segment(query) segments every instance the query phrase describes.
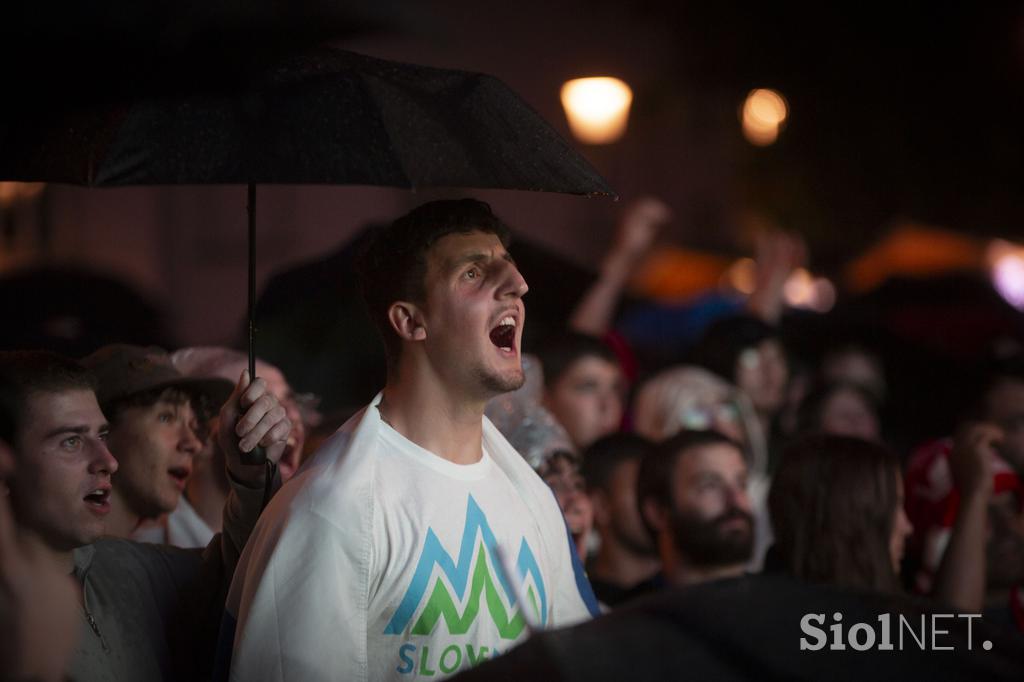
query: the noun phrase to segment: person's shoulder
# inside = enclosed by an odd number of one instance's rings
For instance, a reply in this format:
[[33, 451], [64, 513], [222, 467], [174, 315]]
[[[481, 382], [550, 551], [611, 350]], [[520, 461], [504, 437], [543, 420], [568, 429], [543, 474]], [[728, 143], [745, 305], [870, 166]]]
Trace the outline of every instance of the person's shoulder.
[[266, 547], [296, 540], [309, 533], [309, 528], [318, 527], [320, 532], [340, 537], [365, 532], [373, 520], [376, 503], [376, 459], [373, 455], [376, 441], [372, 424], [363, 424], [360, 412], [325, 442], [313, 456], [273, 497], [257, 523], [251, 543]]
[[485, 448], [499, 471], [502, 473], [535, 515], [550, 522], [560, 530], [565, 527], [561, 512], [550, 488], [485, 416], [484, 427], [484, 440]]
[[202, 550], [196, 549], [187, 549], [164, 544], [159, 544], [115, 537], [103, 537], [92, 544], [94, 553], [93, 563], [112, 561], [122, 561], [134, 558], [141, 561], [150, 560], [159, 557], [194, 557]]
[[149, 585], [162, 584], [169, 579], [173, 581], [175, 576], [189, 576], [198, 571], [202, 561], [202, 549], [187, 549], [166, 545], [147, 543], [126, 539], [107, 537], [93, 543], [89, 565], [86, 574], [90, 583], [100, 582], [126, 589], [130, 584]]

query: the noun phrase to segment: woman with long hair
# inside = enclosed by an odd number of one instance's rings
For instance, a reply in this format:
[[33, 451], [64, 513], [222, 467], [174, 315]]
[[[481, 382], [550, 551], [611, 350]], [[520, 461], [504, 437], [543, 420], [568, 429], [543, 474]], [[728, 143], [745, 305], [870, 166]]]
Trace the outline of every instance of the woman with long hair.
[[885, 592], [900, 592], [899, 569], [905, 541], [913, 529], [903, 508], [903, 486], [899, 458], [881, 445], [846, 436], [814, 435], [794, 442], [785, 452], [774, 477], [768, 501], [775, 536], [774, 561], [781, 569], [803, 580]]

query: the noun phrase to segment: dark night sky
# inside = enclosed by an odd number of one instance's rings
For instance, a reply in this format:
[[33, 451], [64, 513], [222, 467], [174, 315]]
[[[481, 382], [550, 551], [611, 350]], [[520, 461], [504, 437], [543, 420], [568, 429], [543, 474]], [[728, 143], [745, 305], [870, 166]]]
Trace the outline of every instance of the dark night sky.
[[672, 3], [647, 3], [642, 11], [659, 13], [677, 34], [677, 78], [711, 98], [764, 85], [780, 89], [788, 98], [794, 115], [786, 132], [773, 148], [745, 148], [744, 185], [750, 201], [811, 236], [826, 259], [823, 249], [847, 253], [892, 217], [901, 215], [982, 234], [1020, 235], [1024, 228], [1024, 134], [1024, 6], [1020, 3], [894, 3], [884, 9], [873, 3], [756, 4], [729, 2], [691, 3], [674, 10]]
[[[657, 137], [678, 110], [689, 112], [674, 132], [694, 148], [691, 166], [679, 169], [692, 186], [677, 192], [693, 230], [683, 237], [696, 247], [728, 248], [735, 239], [724, 214], [740, 203], [808, 236], [819, 266], [836, 266], [868, 244], [891, 220], [903, 217], [987, 235], [1020, 236], [1024, 230], [1024, 25], [1022, 2], [824, 3], [677, 2], [645, 0], [621, 6], [604, 0], [572, 0], [556, 6], [525, 2], [517, 10], [546, 37], [541, 23], [615, 12], [638, 24], [656, 26], [669, 47], [638, 89], [630, 136], [637, 142], [645, 125]], [[473, 5], [473, 18], [453, 29], [468, 4], [455, 1], [424, 7], [402, 1], [342, 3], [313, 0], [284, 4], [269, 2], [96, 3], [43, 0], [14, 7], [0, 34], [4, 58], [20, 64], [8, 77], [8, 92], [39, 88], [61, 101], [97, 92], [97, 86], [128, 80], [133, 88], [166, 87], [162, 80], [188, 74], [194, 64], [241, 63], [264, 52], [333, 36], [411, 34], [445, 41], [445, 31], [478, 31], [510, 51], [531, 49], [484, 8]], [[735, 138], [735, 106], [750, 88], [775, 87], [789, 99], [792, 115], [778, 143], [768, 148], [720, 144], [725, 129]], [[663, 167], [655, 166], [646, 177], [637, 169], [637, 183], [671, 196]], [[704, 168], [718, 163], [720, 180], [700, 182]], [[652, 143], [636, 145], [635, 159], [650, 155]], [[594, 55], [592, 45], [569, 45], [564, 49]], [[701, 153], [698, 142], [713, 139]]]

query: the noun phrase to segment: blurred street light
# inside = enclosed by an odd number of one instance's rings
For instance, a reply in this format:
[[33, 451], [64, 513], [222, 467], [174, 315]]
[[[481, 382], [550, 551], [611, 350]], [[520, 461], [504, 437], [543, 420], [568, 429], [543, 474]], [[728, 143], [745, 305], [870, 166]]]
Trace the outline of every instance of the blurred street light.
[[632, 91], [626, 83], [616, 78], [608, 77], [593, 77], [570, 80], [563, 84], [561, 91], [561, 99], [571, 131], [580, 142], [596, 145], [609, 144], [618, 140], [625, 132], [632, 99]]
[[753, 293], [756, 287], [757, 267], [755, 261], [750, 258], [741, 258], [732, 264], [729, 268], [723, 275], [721, 283], [724, 288], [734, 290], [740, 294], [749, 295]]
[[990, 244], [987, 255], [992, 283], [995, 289], [1006, 302], [1019, 310], [1024, 310], [1024, 247], [1002, 240], [996, 239]]
[[781, 128], [788, 117], [788, 104], [779, 92], [769, 89], [755, 89], [749, 93], [742, 107], [740, 116], [744, 135], [751, 143], [760, 146], [766, 146], [775, 142]]

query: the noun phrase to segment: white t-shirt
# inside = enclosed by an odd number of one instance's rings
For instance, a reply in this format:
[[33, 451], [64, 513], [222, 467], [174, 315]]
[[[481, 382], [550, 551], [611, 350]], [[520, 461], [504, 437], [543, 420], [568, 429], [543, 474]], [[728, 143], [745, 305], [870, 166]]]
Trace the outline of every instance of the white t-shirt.
[[235, 626], [229, 676], [234, 680], [377, 680], [440, 679], [511, 648], [529, 635], [529, 629], [569, 625], [597, 614], [596, 603], [576, 558], [562, 517], [550, 490], [485, 418], [482, 460], [472, 465], [456, 465], [412, 443], [382, 421], [376, 409], [379, 398], [345, 425], [279, 493], [264, 513], [241, 558], [228, 599], [225, 635]]
[[131, 539], [135, 541], [170, 545], [182, 548], [203, 548], [207, 546], [215, 533], [182, 495], [174, 511], [151, 522], [143, 524], [132, 533]]

